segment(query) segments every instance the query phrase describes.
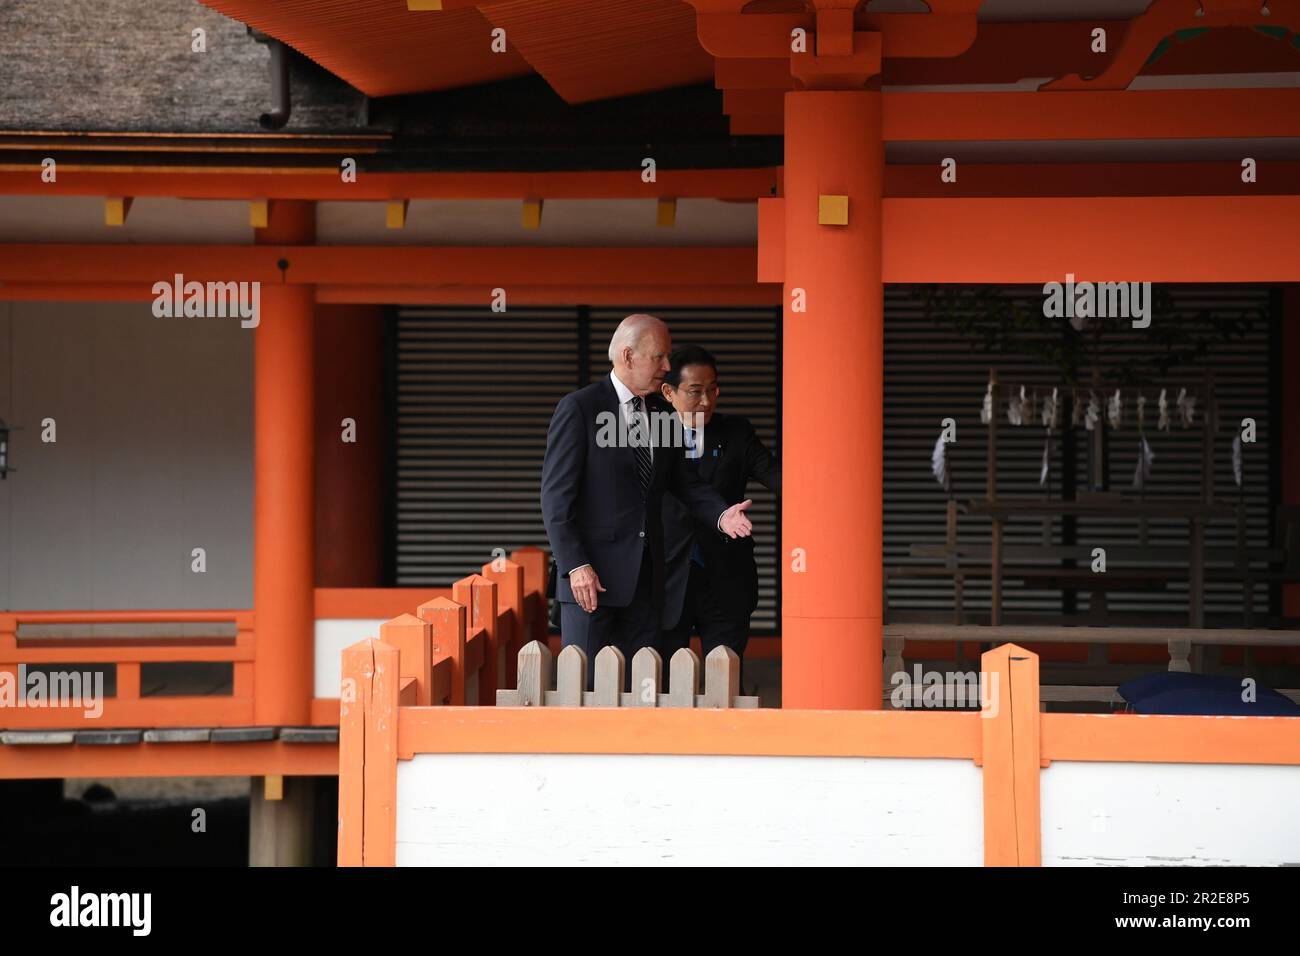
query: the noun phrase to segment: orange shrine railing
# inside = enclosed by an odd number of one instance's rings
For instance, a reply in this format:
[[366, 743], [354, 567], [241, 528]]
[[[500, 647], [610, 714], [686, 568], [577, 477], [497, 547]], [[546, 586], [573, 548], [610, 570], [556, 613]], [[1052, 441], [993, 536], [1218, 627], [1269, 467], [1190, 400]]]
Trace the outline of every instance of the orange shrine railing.
[[[279, 674], [259, 672], [255, 656], [256, 610], [0, 611], [0, 730], [256, 726], [253, 691], [255, 681], [277, 681]], [[546, 640], [548, 626], [545, 587], [547, 551], [526, 547], [491, 562], [447, 589], [352, 589], [316, 591], [316, 618], [384, 618], [394, 605], [416, 594], [432, 597], [381, 628], [383, 635], [413, 649], [411, 634], [428, 632], [429, 667], [436, 678], [430, 688], [433, 701], [459, 704], [494, 701], [496, 689], [514, 681], [515, 655], [530, 639]], [[229, 694], [141, 695], [141, 669], [148, 664], [227, 663], [232, 671]], [[112, 694], [105, 694], [93, 713], [83, 707], [84, 693], [70, 706], [52, 706], [54, 699], [27, 705], [17, 678], [23, 668], [90, 675], [101, 670]], [[337, 700], [322, 698], [311, 700], [312, 723], [337, 723]], [[317, 663], [309, 658], [300, 664], [310, 671]]]

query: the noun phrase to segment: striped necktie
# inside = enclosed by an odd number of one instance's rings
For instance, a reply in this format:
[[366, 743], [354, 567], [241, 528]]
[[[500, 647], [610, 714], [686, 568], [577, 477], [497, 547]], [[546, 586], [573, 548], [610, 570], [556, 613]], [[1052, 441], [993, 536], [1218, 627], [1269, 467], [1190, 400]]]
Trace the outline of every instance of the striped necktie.
[[649, 434], [642, 415], [642, 396], [634, 396], [630, 401], [633, 417], [632, 427], [630, 431], [636, 462], [637, 474], [642, 497], [645, 498], [653, 476], [653, 466], [649, 443]]

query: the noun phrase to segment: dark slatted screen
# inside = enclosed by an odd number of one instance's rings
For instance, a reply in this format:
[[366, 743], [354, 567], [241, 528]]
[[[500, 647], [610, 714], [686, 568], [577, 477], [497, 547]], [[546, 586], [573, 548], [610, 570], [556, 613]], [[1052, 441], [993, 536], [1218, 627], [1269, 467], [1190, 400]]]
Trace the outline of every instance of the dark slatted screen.
[[[946, 416], [957, 421], [957, 442], [949, 454], [954, 496], [961, 501], [985, 496], [987, 427], [980, 422], [980, 410], [991, 366], [997, 368], [1000, 382], [1035, 387], [1053, 381], [1056, 375], [1037, 360], [1015, 355], [991, 356], [970, 348], [949, 319], [929, 320], [910, 289], [890, 287], [886, 292], [885, 471], [885, 562], [892, 565], [940, 563], [933, 558], [909, 558], [911, 544], [944, 542], [946, 495], [931, 474], [931, 452]], [[1244, 446], [1244, 497], [1248, 510], [1248, 546], [1268, 547], [1271, 521], [1269, 462], [1275, 440], [1270, 414], [1270, 320], [1257, 318], [1244, 338], [1215, 346], [1207, 364], [1213, 371], [1221, 425], [1212, 442], [1216, 497], [1236, 500], [1230, 445], [1243, 417], [1256, 419], [1259, 442]], [[1146, 492], [1151, 496], [1198, 496], [1201, 467], [1200, 418], [1205, 409], [1201, 368], [1170, 371], [1171, 405], [1181, 384], [1199, 396], [1196, 427], [1159, 432], [1155, 429], [1157, 386], [1140, 388], [1147, 398], [1147, 437], [1156, 457]], [[1007, 423], [1005, 400], [998, 406], [998, 496], [1043, 496], [1038, 480], [1046, 431], [1038, 424], [1016, 428]], [[1221, 286], [1209, 288], [1170, 287], [1179, 314], [1207, 309], [1219, 316], [1234, 318], [1253, 308], [1268, 316], [1269, 296], [1267, 289]], [[1129, 494], [1137, 457], [1136, 390], [1125, 388], [1125, 425], [1111, 438], [1110, 489]], [[951, 582], [900, 579], [890, 583], [890, 610], [950, 610], [953, 598]], [[1111, 334], [1104, 344], [1103, 376], [1155, 349], [1155, 336], [1139, 329]], [[1118, 519], [1079, 521], [1077, 542], [1091, 546], [1137, 545], [1138, 522]], [[1165, 592], [1111, 596], [1111, 610], [1187, 611], [1186, 582], [1173, 582]], [[1060, 591], [1032, 591], [1016, 581], [1004, 586], [1004, 606], [1009, 610], [1060, 610]], [[1186, 520], [1149, 522], [1149, 544], [1187, 547]], [[1207, 585], [1206, 611], [1240, 612], [1241, 585]], [[1042, 542], [1042, 521], [1022, 518], [1007, 525], [1007, 544]], [[962, 543], [989, 543], [988, 519], [961, 516], [958, 527]], [[1232, 546], [1237, 538], [1234, 521], [1215, 521], [1208, 526], [1207, 547]], [[969, 608], [988, 609], [988, 581], [969, 581], [965, 597]], [[1080, 434], [1076, 450], [1078, 487], [1087, 487], [1087, 433]], [[1062, 452], [1058, 436], [1052, 450], [1052, 495], [1060, 497]], [[1041, 314], [1042, 288], [1015, 291], [1024, 308]], [[1257, 608], [1267, 608], [1267, 588], [1256, 593]], [[1053, 541], [1061, 542], [1059, 520], [1052, 525]], [[1079, 610], [1086, 609], [1087, 595], [1079, 595]]]
[[[537, 501], [546, 427], [559, 397], [607, 371], [606, 346], [615, 323], [634, 309], [514, 309], [504, 315], [458, 309], [400, 309], [395, 334], [395, 584], [445, 586], [490, 559], [494, 549], [547, 543]], [[979, 412], [990, 366], [997, 366], [1002, 381], [1034, 387], [1052, 381], [1052, 372], [1025, 356], [988, 356], [970, 348], [950, 323], [928, 319], [910, 289], [890, 287], [886, 293], [885, 472], [885, 563], [936, 563], [908, 556], [913, 542], [943, 542], [945, 494], [930, 475], [930, 454], [943, 417], [956, 418], [959, 438], [951, 453], [954, 493], [962, 500], [984, 495], [986, 434]], [[1222, 425], [1213, 442], [1216, 492], [1221, 498], [1236, 495], [1229, 456], [1234, 423], [1251, 416], [1258, 423], [1258, 443], [1244, 447], [1249, 546], [1267, 547], [1271, 520], [1270, 460], [1276, 443], [1270, 412], [1270, 323], [1258, 320], [1245, 338], [1215, 349], [1211, 358]], [[779, 321], [772, 309], [658, 309], [679, 344], [694, 342], [712, 350], [719, 358], [723, 409], [750, 417], [763, 440], [778, 454]], [[1200, 429], [1154, 431], [1156, 389], [1144, 388], [1150, 414], [1148, 436], [1156, 456], [1149, 495], [1196, 495], [1200, 468]], [[777, 505], [769, 491], [752, 484], [761, 602], [753, 622], [755, 633], [772, 633], [778, 624]], [[1041, 426], [1011, 427], [999, 407], [999, 494], [1039, 495], [1038, 475], [1044, 437]], [[1224, 287], [1170, 289], [1180, 310], [1205, 307], [1227, 316], [1269, 307], [1267, 289]], [[952, 587], [933, 581], [903, 580], [890, 585], [891, 610], [942, 613], [951, 607]], [[1112, 440], [1111, 488], [1128, 490], [1137, 453], [1134, 394], [1128, 390], [1125, 428]], [[1174, 582], [1166, 592], [1112, 597], [1111, 609], [1186, 611], [1186, 585]], [[1103, 546], [1136, 543], [1134, 522], [1096, 521], [1079, 525], [1078, 542]], [[1007, 610], [1060, 610], [1061, 595], [1009, 583], [1004, 592]], [[1152, 347], [1151, 337], [1135, 331], [1106, 343], [1107, 362], [1115, 366]], [[1241, 590], [1227, 583], [1208, 587], [1206, 611], [1237, 611]], [[1186, 523], [1151, 521], [1149, 543], [1185, 545]], [[1008, 544], [1041, 541], [1041, 523], [1021, 520], [1008, 526]], [[988, 543], [988, 521], [965, 517], [959, 526], [962, 541]], [[1236, 531], [1231, 522], [1214, 522], [1207, 537], [1209, 546], [1232, 546]], [[987, 586], [971, 581], [965, 598], [972, 609], [987, 607]], [[1087, 457], [1082, 436], [1077, 447], [1076, 481], [1085, 486]], [[1060, 494], [1061, 450], [1058, 442], [1052, 453], [1052, 491]], [[1201, 394], [1199, 369], [1169, 375]], [[1041, 292], [1023, 290], [1025, 307], [1041, 309]], [[1256, 606], [1267, 607], [1267, 595], [1261, 587]]]
[[[446, 308], [399, 309], [395, 337], [395, 584], [399, 586], [446, 586], [491, 559], [493, 549], [547, 544], [538, 501], [547, 426], [557, 401], [566, 393], [608, 372], [607, 346], [618, 320], [637, 309], [511, 309], [506, 315]], [[719, 358], [723, 409], [750, 417], [762, 438], [777, 455], [776, 390], [780, 379], [777, 312], [773, 309], [651, 309], [671, 326], [675, 342], [703, 344]], [[753, 620], [754, 633], [772, 633], [776, 620], [776, 505], [773, 494], [754, 484], [752, 490], [761, 601]]]
[[547, 544], [539, 505], [539, 483], [548, 423], [558, 399], [575, 388], [578, 376], [579, 333], [575, 310], [530, 310], [516, 308], [505, 314], [453, 309], [401, 309], [396, 322], [395, 445], [395, 585], [445, 587], [491, 560], [495, 549]]

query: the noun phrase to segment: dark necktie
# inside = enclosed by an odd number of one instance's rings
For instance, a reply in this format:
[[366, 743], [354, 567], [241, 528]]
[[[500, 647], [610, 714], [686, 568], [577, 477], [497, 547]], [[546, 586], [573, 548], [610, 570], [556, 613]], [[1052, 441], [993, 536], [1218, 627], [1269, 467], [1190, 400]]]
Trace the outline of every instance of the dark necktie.
[[634, 396], [630, 402], [633, 414], [633, 425], [630, 431], [636, 461], [637, 473], [642, 497], [645, 498], [653, 476], [653, 467], [649, 443], [649, 435], [641, 415], [642, 403], [642, 396]]

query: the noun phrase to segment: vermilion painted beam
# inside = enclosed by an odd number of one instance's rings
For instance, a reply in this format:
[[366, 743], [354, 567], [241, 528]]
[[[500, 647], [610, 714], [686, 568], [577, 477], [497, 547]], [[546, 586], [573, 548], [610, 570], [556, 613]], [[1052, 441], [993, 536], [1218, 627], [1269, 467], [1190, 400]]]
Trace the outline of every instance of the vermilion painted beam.
[[[880, 77], [888, 96], [889, 86], [1014, 83], [1023, 79], [1058, 76], [1070, 73], [1095, 74], [1105, 69], [1128, 29], [1128, 20], [1071, 20], [1046, 22], [1004, 22], [980, 24], [976, 40], [963, 55], [951, 58], [926, 58], [886, 59]], [[1176, 42], [1154, 63], [1142, 65], [1141, 76], [1283, 72], [1296, 70], [1297, 51], [1292, 45], [1245, 28], [1226, 27], [1184, 42]], [[792, 89], [789, 56], [763, 59], [718, 59], [715, 64], [715, 86], [726, 89]], [[1111, 54], [1092, 53], [1091, 30], [1106, 29]]]
[[[884, 281], [1005, 283], [1059, 280], [1065, 271], [1108, 278], [1176, 282], [1247, 282], [1300, 281], [1300, 196], [1274, 196], [886, 199], [883, 205]], [[630, 290], [704, 290], [752, 284], [757, 274], [758, 251], [751, 247], [687, 247], [668, 249], [141, 246], [0, 244], [0, 297], [13, 281], [24, 285], [153, 283], [178, 272], [198, 281], [281, 280], [275, 261], [282, 255], [291, 262], [286, 281], [318, 285], [394, 287], [435, 291], [441, 285], [564, 290], [581, 285], [623, 296]]]
[[[507, 305], [626, 305], [633, 303], [649, 307], [678, 305], [757, 306], [776, 306], [781, 302], [780, 289], [769, 285], [755, 285], [749, 280], [744, 284], [728, 284], [711, 286], [639, 285], [557, 285], [551, 286], [509, 285]], [[453, 285], [416, 286], [364, 285], [318, 286], [314, 287], [316, 303], [441, 305], [484, 306], [491, 301], [491, 289], [486, 285], [475, 286]], [[0, 283], [0, 301], [150, 301], [155, 297], [147, 285], [123, 286], [50, 282], [44, 284]]]
[[[975, 10], [980, 0], [972, 0], [967, 12], [947, 14], [864, 14], [853, 18], [858, 32], [876, 32], [882, 37], [884, 57], [955, 57], [967, 50], [975, 39], [977, 28]], [[797, 28], [805, 29], [810, 37], [817, 33], [815, 17], [810, 13], [747, 14], [700, 12], [697, 18], [697, 33], [700, 44], [711, 54], [720, 58], [774, 58], [789, 55], [791, 31]]]
[[183, 776], [236, 776], [293, 775], [332, 776], [338, 774], [338, 747], [334, 744], [288, 744], [277, 741], [242, 743], [177, 743], [124, 745], [0, 746], [0, 779], [30, 779], [78, 776], [99, 777]]
[[[567, 285], [652, 287], [658, 282], [679, 286], [708, 286], [751, 283], [755, 273], [756, 251], [751, 247], [699, 247], [649, 248], [297, 246], [0, 244], [0, 282], [36, 283], [77, 282], [124, 284], [169, 281], [178, 272], [188, 281], [260, 281], [265, 284], [378, 285], [435, 286], [444, 283], [509, 288], [511, 284], [545, 286]], [[277, 263], [283, 260], [288, 264], [282, 275]]]
[[[702, 306], [775, 306], [781, 303], [781, 289], [768, 285], [755, 285], [751, 284], [706, 286], [588, 285], [523, 286], [509, 285], [507, 306], [576, 305], [603, 305], [620, 306], [636, 304], [648, 307], [681, 305]], [[489, 286], [440, 285], [432, 287], [372, 286], [345, 286], [317, 287], [317, 301], [325, 303], [375, 303], [399, 305], [455, 305], [482, 306], [486, 311], [492, 298]], [[4, 298], [4, 289], [0, 287], [0, 299]]]
[[1007, 93], [889, 93], [884, 95], [884, 133], [886, 141], [989, 141], [1222, 138], [1241, 137], [1300, 137], [1300, 89], [1241, 89], [1229, 90], [1011, 92]]
[[1082, 280], [1177, 282], [1292, 282], [1300, 280], [1300, 196], [1260, 197], [1102, 197], [1083, 199], [896, 199], [884, 201], [884, 280], [891, 283], [1038, 283], [1063, 280], [1068, 271]]
[[887, 198], [923, 197], [944, 198], [971, 197], [1169, 196], [1280, 195], [1300, 194], [1300, 161], [1259, 160], [1256, 183], [1242, 182], [1240, 161], [1181, 163], [1092, 163], [995, 164], [958, 162], [956, 182], [941, 182], [938, 162], [887, 166], [885, 172], [885, 194]]
[[687, 170], [658, 169], [655, 183], [642, 182], [640, 166], [623, 171], [508, 173], [359, 173], [355, 183], [344, 183], [336, 169], [261, 170], [195, 168], [90, 167], [59, 163], [57, 183], [42, 183], [40, 166], [0, 165], [0, 195], [117, 195], [225, 199], [298, 199], [378, 201], [435, 199], [608, 198], [654, 200], [662, 196], [689, 198], [750, 199], [771, 194], [776, 174], [774, 168]]
[[[1241, 89], [1237, 90], [1088, 91], [969, 93], [921, 93], [899, 92], [884, 94], [884, 137], [887, 142], [930, 141], [1041, 141], [1145, 140], [1300, 136], [1300, 89]], [[724, 109], [745, 125], [736, 133], [774, 135], [781, 133], [782, 91], [728, 90], [724, 92]]]

